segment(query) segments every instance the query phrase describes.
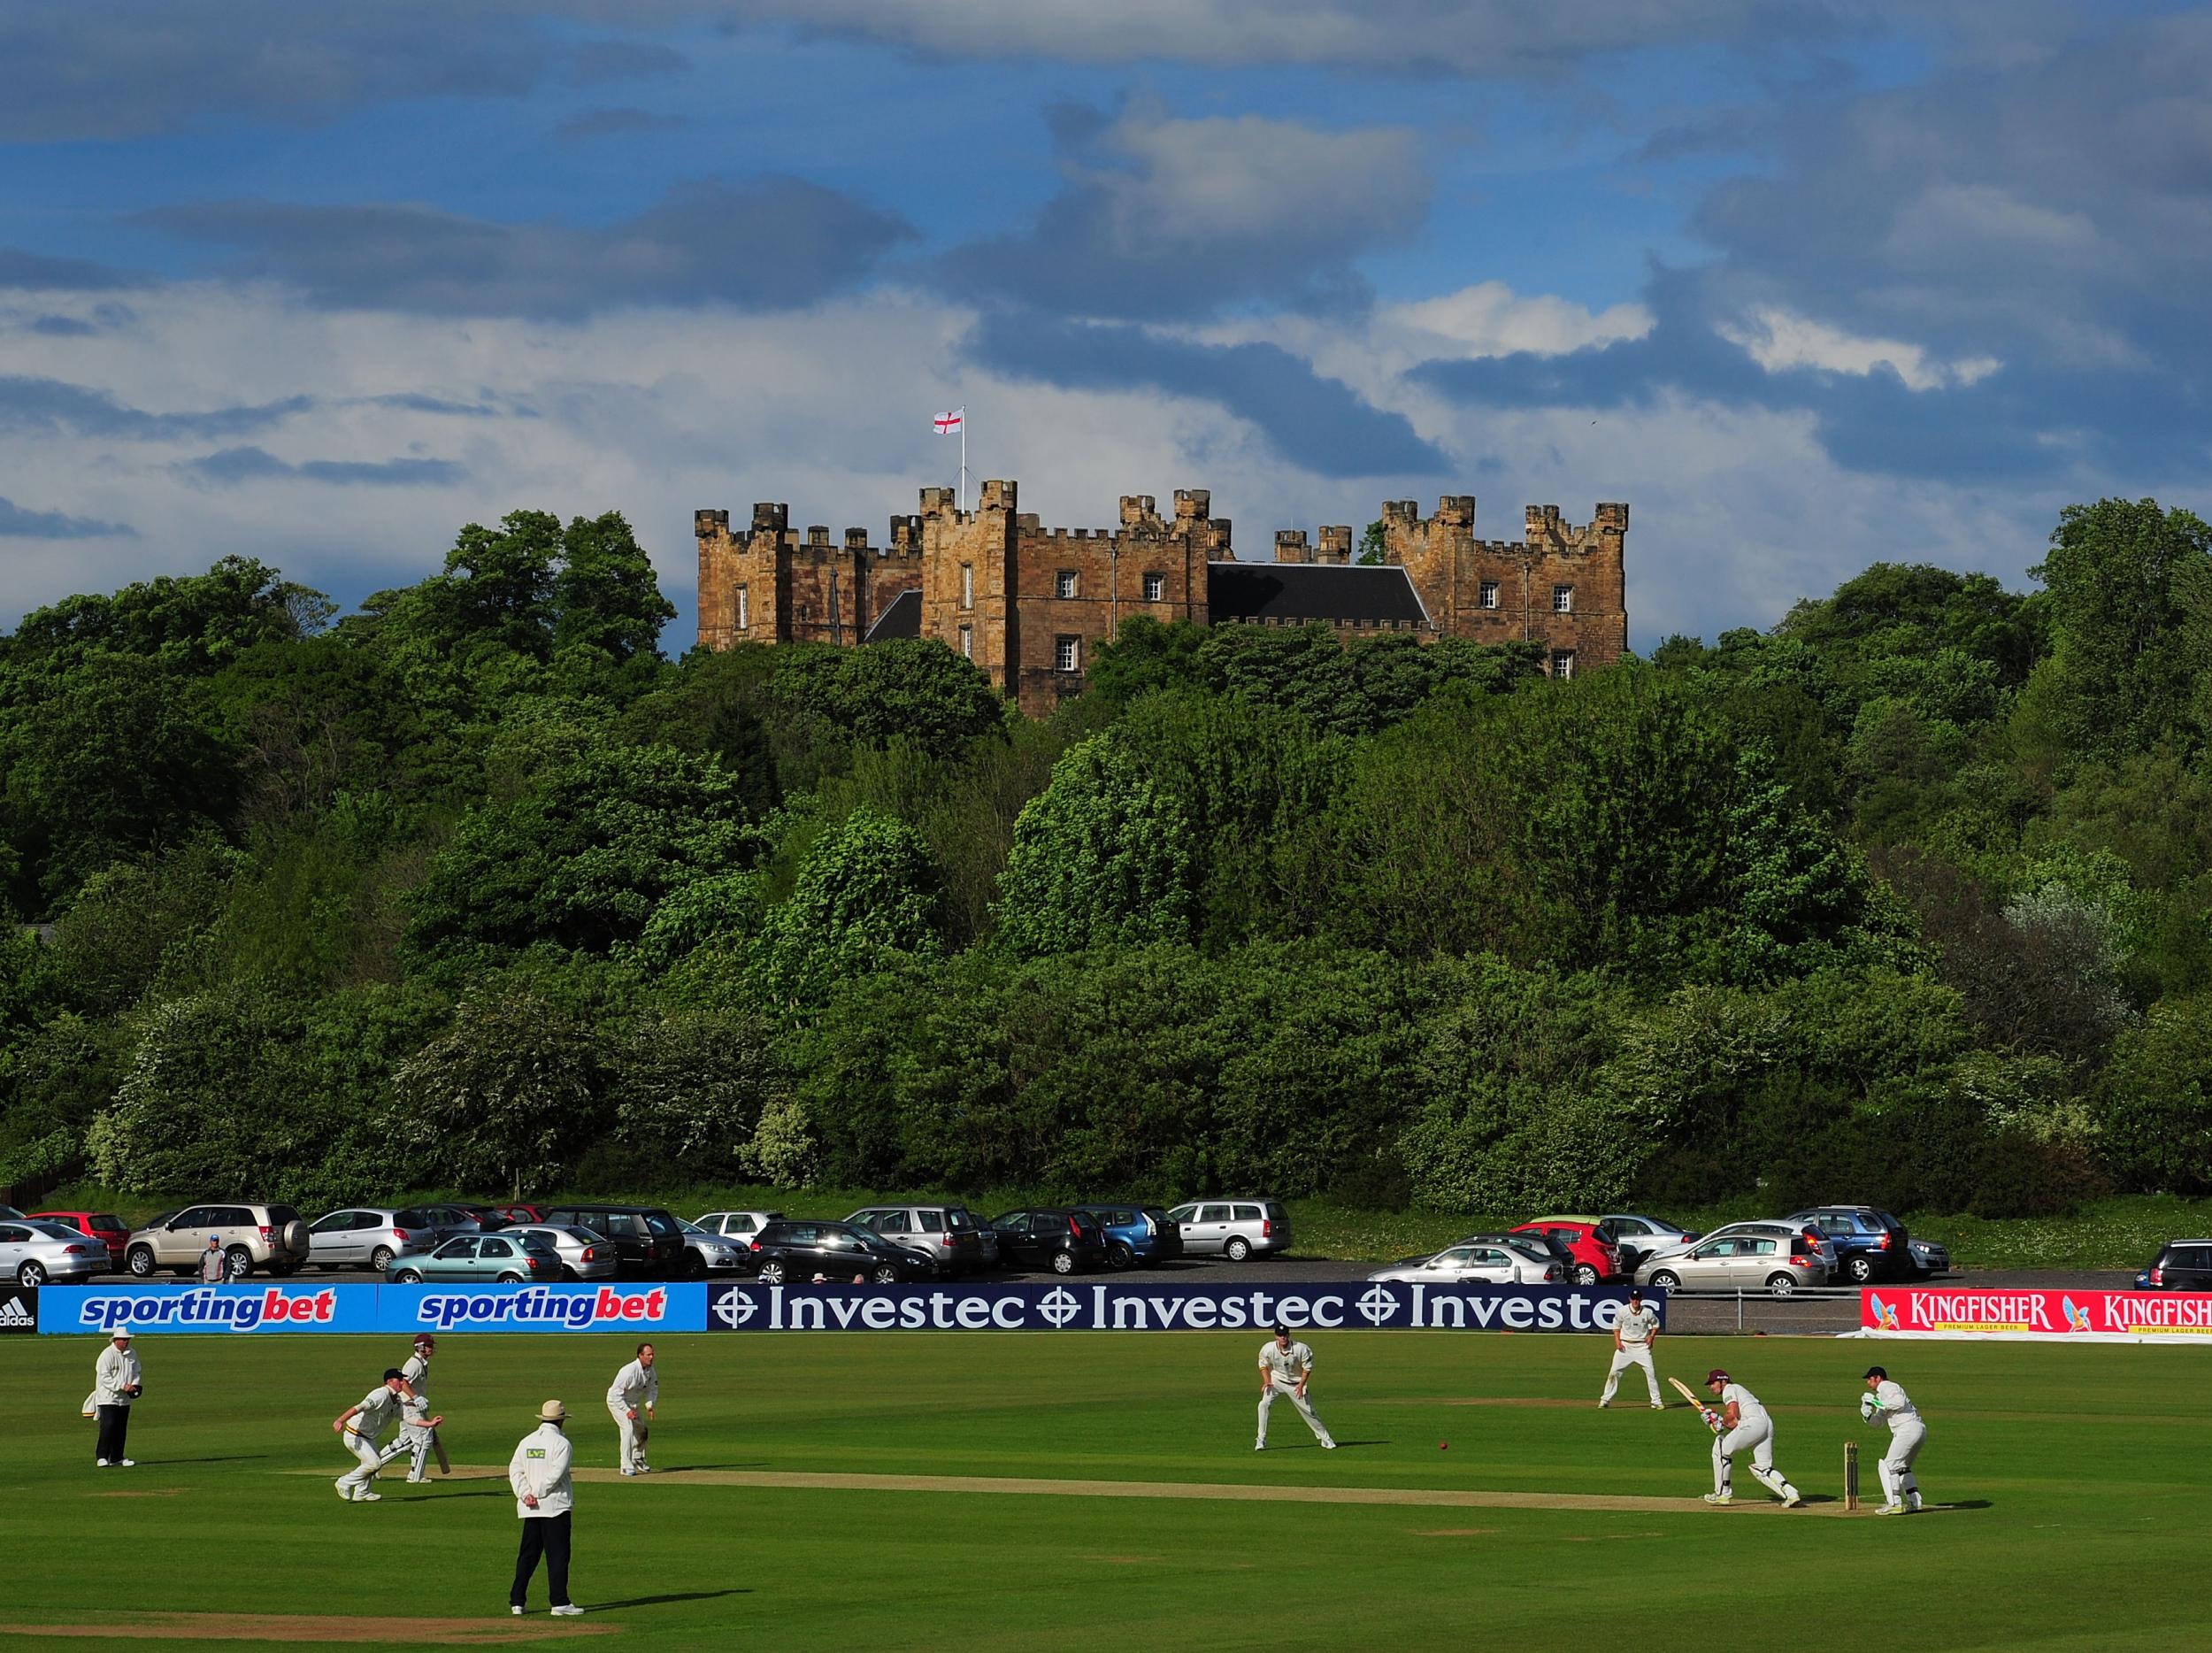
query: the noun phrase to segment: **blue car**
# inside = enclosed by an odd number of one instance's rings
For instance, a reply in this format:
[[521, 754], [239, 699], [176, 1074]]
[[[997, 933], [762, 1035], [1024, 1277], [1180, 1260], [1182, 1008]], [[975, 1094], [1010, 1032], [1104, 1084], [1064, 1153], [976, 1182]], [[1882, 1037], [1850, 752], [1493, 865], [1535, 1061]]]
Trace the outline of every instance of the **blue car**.
[[1122, 1203], [1082, 1205], [1072, 1208], [1090, 1215], [1098, 1225], [1106, 1242], [1108, 1265], [1119, 1271], [1135, 1266], [1151, 1267], [1184, 1255], [1179, 1226], [1170, 1219], [1164, 1208]]

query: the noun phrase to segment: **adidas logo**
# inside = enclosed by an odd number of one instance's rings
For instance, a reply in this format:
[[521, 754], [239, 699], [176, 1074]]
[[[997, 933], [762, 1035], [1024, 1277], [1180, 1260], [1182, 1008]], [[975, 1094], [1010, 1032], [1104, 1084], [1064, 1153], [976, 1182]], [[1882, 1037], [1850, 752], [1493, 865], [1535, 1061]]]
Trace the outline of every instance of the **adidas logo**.
[[14, 1295], [0, 1305], [0, 1330], [35, 1330], [37, 1323], [35, 1314], [20, 1295]]

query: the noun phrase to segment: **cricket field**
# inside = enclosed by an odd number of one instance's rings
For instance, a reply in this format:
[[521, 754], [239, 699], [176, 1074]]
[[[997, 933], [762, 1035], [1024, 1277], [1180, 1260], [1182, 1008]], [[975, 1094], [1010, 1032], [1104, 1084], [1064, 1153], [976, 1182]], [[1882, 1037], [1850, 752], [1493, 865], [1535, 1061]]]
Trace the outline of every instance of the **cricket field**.
[[[406, 1352], [398, 1340], [320, 1336], [142, 1338], [147, 1394], [134, 1412], [130, 1471], [92, 1467], [93, 1426], [78, 1416], [101, 1343], [92, 1338], [12, 1338], [0, 1345], [0, 1648], [334, 1645], [687, 1648], [1017, 1650], [1491, 1648], [1568, 1653], [1598, 1643], [1649, 1653], [1849, 1646], [1890, 1652], [2212, 1648], [2206, 1541], [2212, 1505], [2212, 1348], [1663, 1337], [1659, 1369], [1694, 1383], [1724, 1364], [1775, 1414], [1778, 1465], [1809, 1496], [1785, 1513], [1738, 1466], [1736, 1507], [1709, 1509], [1709, 1436], [1686, 1405], [1650, 1411], [1635, 1371], [1609, 1411], [1595, 1408], [1610, 1339], [1567, 1335], [1317, 1332], [1312, 1399], [1344, 1449], [1325, 1454], [1288, 1407], [1276, 1407], [1269, 1452], [1251, 1450], [1259, 1337], [1240, 1334], [696, 1335], [657, 1339], [663, 1388], [649, 1479], [618, 1480], [603, 1393], [634, 1341], [610, 1335], [447, 1336], [429, 1384], [456, 1472], [415, 1488], [388, 1472], [375, 1505], [342, 1504], [331, 1482], [351, 1465], [329, 1424]], [[526, 1619], [506, 1609], [518, 1525], [503, 1465], [544, 1398], [567, 1403], [578, 1465], [572, 1589], [587, 1617], [549, 1618], [541, 1573]], [[1926, 1415], [1923, 1515], [1882, 1518], [1874, 1464], [1888, 1436], [1857, 1419], [1862, 1372], [1885, 1363]], [[1843, 1444], [1862, 1442], [1864, 1505], [1842, 1510]]]

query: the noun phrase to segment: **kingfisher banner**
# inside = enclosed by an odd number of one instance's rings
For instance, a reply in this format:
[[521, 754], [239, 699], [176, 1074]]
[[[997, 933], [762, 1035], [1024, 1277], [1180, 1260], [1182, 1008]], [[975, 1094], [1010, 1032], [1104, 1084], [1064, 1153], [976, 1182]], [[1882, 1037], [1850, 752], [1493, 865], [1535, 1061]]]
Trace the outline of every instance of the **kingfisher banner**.
[[[1627, 1288], [1438, 1285], [1397, 1282], [1165, 1284], [1118, 1278], [1110, 1280], [949, 1284], [941, 1287], [726, 1284], [709, 1288], [708, 1329], [746, 1332], [990, 1331], [1264, 1331], [1278, 1321], [1294, 1329], [1433, 1329], [1532, 1332], [1609, 1332], [1630, 1295]], [[1664, 1294], [1653, 1290], [1644, 1295], [1664, 1323]]]
[[1867, 1288], [1861, 1293], [1861, 1337], [2074, 1341], [2194, 1343], [2212, 1342], [2212, 1294], [2093, 1289], [1909, 1288]]

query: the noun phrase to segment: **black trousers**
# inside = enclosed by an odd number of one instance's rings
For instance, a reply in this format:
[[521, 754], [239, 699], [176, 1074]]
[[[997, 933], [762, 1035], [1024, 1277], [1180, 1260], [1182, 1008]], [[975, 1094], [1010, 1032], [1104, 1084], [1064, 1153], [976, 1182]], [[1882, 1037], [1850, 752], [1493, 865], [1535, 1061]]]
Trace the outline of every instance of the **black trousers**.
[[542, 1555], [547, 1565], [550, 1606], [569, 1605], [568, 1572], [571, 1548], [571, 1511], [552, 1516], [524, 1518], [520, 1522], [522, 1532], [510, 1604], [519, 1607], [526, 1605], [526, 1591]]
[[128, 1405], [102, 1404], [96, 1408], [98, 1433], [96, 1457], [115, 1464], [126, 1456], [126, 1442], [130, 1410]]

